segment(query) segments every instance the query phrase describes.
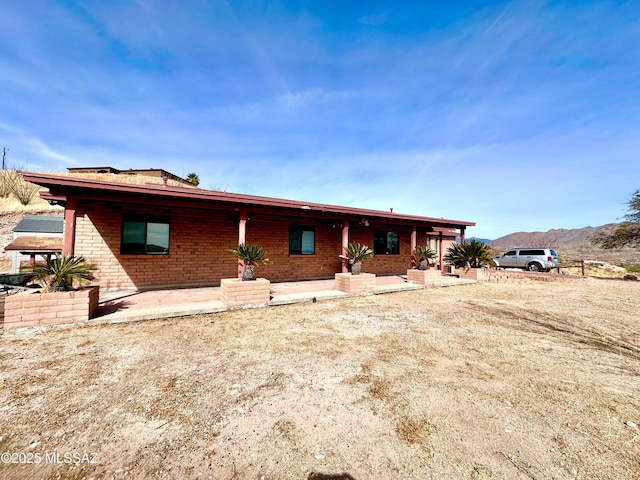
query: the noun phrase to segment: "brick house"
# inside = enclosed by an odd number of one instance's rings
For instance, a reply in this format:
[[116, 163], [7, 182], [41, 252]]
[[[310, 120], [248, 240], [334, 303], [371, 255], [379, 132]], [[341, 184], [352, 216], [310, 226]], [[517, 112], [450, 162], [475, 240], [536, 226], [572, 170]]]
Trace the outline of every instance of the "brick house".
[[63, 253], [80, 255], [98, 266], [97, 276], [102, 288], [111, 289], [219, 285], [222, 279], [238, 276], [238, 263], [227, 250], [241, 243], [256, 244], [264, 247], [272, 264], [257, 266], [256, 275], [275, 282], [334, 278], [334, 273], [347, 271], [347, 264], [339, 258], [348, 243], [354, 241], [366, 244], [374, 249], [375, 257], [365, 262], [363, 271], [380, 275], [405, 274], [414, 246], [429, 244], [437, 250], [441, 266], [443, 251], [459, 237], [464, 241], [465, 231], [473, 222], [409, 215], [380, 211], [165, 185], [134, 185], [47, 174], [24, 172], [24, 179], [49, 189], [42, 196], [65, 206]]

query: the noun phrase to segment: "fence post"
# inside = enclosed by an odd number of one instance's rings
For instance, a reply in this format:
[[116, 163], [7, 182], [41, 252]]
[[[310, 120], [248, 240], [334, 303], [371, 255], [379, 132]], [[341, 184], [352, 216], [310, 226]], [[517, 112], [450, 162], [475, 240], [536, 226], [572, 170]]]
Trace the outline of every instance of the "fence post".
[[581, 261], [581, 267], [582, 275], [584, 278], [585, 274], [585, 262], [583, 258]]

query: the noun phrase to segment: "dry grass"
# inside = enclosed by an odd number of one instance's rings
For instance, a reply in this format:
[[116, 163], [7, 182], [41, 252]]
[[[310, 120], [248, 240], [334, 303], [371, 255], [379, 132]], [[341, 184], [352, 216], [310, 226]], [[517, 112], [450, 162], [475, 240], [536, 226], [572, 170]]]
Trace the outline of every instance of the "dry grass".
[[[0, 213], [4, 214], [23, 213], [43, 213], [61, 211], [62, 207], [57, 206], [51, 207], [48, 202], [39, 197], [38, 192], [45, 190], [18, 177], [15, 171], [11, 170], [0, 171]], [[53, 175], [85, 178], [116, 183], [161, 185], [164, 181], [160, 178], [141, 175], [117, 174], [103, 174], [56, 172], [52, 172]], [[197, 188], [186, 184], [169, 179], [167, 185], [188, 188]], [[17, 184], [18, 192], [11, 193]]]
[[637, 479], [640, 463], [640, 407], [640, 282], [592, 280], [578, 283], [484, 284], [226, 313], [219, 315], [97, 327], [55, 329], [38, 333], [3, 335], [0, 350], [0, 452], [98, 452], [97, 465], [0, 465], [0, 478], [254, 478], [279, 479], [322, 478], [367, 479], [445, 478], [468, 479]]
[[[128, 174], [124, 173], [120, 174], [100, 173], [52, 172], [53, 175], [75, 177], [117, 183], [135, 184], [142, 185], [148, 184], [151, 185], [163, 185], [163, 180], [159, 177], [155, 177], [139, 174]], [[189, 188], [198, 188], [192, 185], [170, 179], [166, 182], [170, 186]]]

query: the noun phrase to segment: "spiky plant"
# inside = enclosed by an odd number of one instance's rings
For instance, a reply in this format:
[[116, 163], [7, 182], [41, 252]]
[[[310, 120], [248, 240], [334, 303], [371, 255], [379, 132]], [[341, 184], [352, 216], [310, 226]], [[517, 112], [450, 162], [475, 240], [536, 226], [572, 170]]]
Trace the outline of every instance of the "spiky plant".
[[429, 260], [436, 258], [436, 251], [430, 247], [424, 246], [418, 246], [414, 249], [413, 253], [419, 270], [425, 270], [429, 269]]
[[33, 272], [37, 277], [46, 292], [53, 292], [74, 290], [74, 282], [80, 283], [95, 280], [93, 272], [97, 267], [92, 264], [87, 264], [85, 258], [81, 256], [62, 256], [58, 253], [54, 257], [46, 256], [44, 264], [36, 264], [33, 268]]
[[461, 268], [478, 268], [487, 265], [493, 265], [493, 260], [491, 256], [491, 251], [489, 246], [475, 239], [459, 244], [455, 244], [450, 247], [445, 254], [444, 259], [456, 267]]
[[186, 178], [186, 180], [192, 184], [197, 187], [200, 183], [200, 179], [198, 174], [194, 173], [189, 173]]
[[348, 246], [344, 248], [345, 254], [349, 260], [349, 262], [352, 266], [351, 271], [353, 275], [359, 275], [361, 271], [361, 267], [363, 259], [371, 258], [374, 256], [374, 252], [366, 245], [355, 242], [350, 242]]
[[234, 249], [227, 250], [235, 257], [243, 262], [242, 279], [244, 281], [252, 280], [254, 277], [254, 265], [261, 264], [271, 263], [269, 259], [266, 257], [266, 253], [262, 247], [255, 245], [250, 245], [240, 244]]

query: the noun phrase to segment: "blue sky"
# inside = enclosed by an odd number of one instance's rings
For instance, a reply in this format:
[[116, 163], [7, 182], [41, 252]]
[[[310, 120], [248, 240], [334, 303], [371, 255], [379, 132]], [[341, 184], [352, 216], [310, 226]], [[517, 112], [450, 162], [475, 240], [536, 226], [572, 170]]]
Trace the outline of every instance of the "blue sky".
[[8, 148], [8, 164], [38, 171], [62, 171], [75, 166], [112, 166], [118, 168], [163, 168], [177, 174], [199, 173], [202, 187], [231, 191], [424, 215], [475, 221], [468, 234], [492, 239], [513, 232], [594, 226], [616, 221], [625, 213], [625, 204], [640, 184], [640, 2], [602, 1], [305, 1], [40, 1], [7, 0], [0, 3], [0, 147]]

